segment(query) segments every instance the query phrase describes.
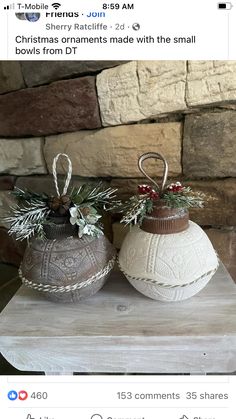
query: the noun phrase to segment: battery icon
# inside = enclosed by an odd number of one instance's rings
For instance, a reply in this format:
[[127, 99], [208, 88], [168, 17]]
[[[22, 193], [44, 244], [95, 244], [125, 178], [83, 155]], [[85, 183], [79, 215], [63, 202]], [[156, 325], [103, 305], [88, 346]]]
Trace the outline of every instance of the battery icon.
[[218, 9], [231, 10], [233, 6], [232, 3], [228, 2], [223, 2], [225, 3], [218, 3]]

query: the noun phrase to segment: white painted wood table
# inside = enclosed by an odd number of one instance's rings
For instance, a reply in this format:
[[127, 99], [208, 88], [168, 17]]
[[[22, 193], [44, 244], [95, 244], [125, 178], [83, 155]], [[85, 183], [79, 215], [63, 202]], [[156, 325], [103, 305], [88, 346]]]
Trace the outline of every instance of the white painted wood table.
[[49, 374], [66, 374], [75, 372], [112, 373], [215, 373], [236, 371], [236, 286], [221, 263], [219, 270], [204, 290], [190, 300], [173, 303], [164, 303], [148, 299], [137, 292], [120, 273], [114, 272], [103, 289], [93, 297], [75, 305], [65, 305], [49, 302], [36, 292], [22, 286], [3, 311], [0, 317], [0, 349], [2, 354], [13, 366], [24, 371], [44, 371]]

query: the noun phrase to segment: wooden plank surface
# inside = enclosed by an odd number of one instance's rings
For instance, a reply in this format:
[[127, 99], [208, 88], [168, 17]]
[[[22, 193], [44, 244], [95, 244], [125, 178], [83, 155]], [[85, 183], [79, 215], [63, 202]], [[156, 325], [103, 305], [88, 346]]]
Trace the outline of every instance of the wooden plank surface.
[[113, 272], [108, 282], [102, 290], [94, 296], [75, 305], [68, 305], [49, 302], [36, 292], [22, 286], [0, 316], [0, 351], [16, 367], [23, 370], [43, 371], [114, 372], [170, 372], [231, 372], [236, 370], [236, 286], [222, 264], [208, 285], [198, 294], [185, 302], [165, 303], [152, 300], [138, 293], [119, 272]]

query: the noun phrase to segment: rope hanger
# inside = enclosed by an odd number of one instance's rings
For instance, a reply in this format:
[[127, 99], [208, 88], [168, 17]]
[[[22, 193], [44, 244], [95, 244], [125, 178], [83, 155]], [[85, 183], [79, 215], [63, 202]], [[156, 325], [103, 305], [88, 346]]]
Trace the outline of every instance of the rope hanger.
[[[53, 159], [52, 170], [55, 187], [57, 194], [58, 197], [66, 195], [71, 180], [72, 174], [72, 163], [70, 159], [67, 154], [61, 153], [60, 153]], [[60, 194], [59, 187], [58, 188], [57, 169], [57, 165], [58, 159], [61, 157], [65, 157], [67, 161], [68, 165], [68, 169], [67, 176], [62, 194]]]

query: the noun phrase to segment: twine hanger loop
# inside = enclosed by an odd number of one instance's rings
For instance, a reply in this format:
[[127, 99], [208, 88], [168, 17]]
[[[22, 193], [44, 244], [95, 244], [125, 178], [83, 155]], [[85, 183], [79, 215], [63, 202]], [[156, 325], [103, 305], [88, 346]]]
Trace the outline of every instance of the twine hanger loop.
[[[70, 159], [67, 154], [61, 153], [59, 153], [53, 160], [52, 168], [53, 176], [55, 187], [57, 194], [58, 197], [66, 195], [71, 180], [72, 174], [72, 163]], [[68, 170], [66, 179], [64, 187], [62, 194], [60, 194], [59, 187], [58, 188], [57, 169], [57, 163], [59, 158], [62, 158], [60, 157], [65, 157], [67, 161], [68, 165]]]

